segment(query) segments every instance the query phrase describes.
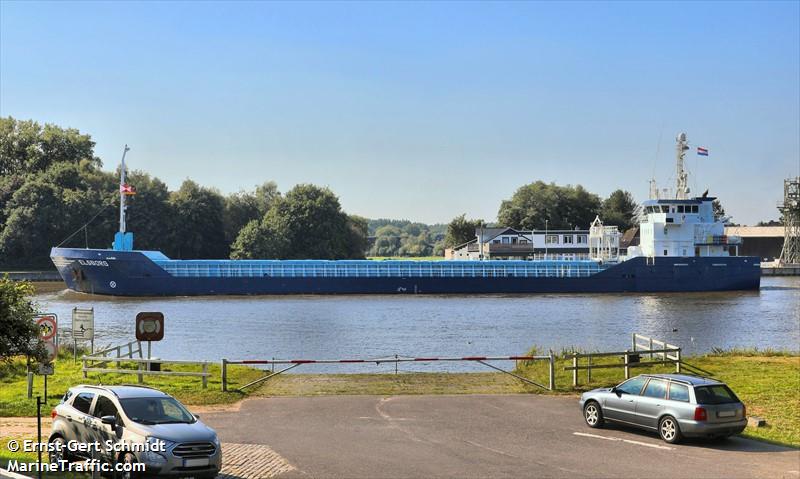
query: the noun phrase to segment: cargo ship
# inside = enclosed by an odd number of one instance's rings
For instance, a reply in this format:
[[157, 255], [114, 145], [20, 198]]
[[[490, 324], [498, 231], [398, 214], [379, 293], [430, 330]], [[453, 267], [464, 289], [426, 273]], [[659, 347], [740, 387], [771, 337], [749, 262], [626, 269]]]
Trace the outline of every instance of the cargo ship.
[[619, 248], [620, 233], [616, 226], [606, 226], [598, 217], [590, 226], [588, 238], [588, 254], [583, 257], [546, 255], [540, 258], [513, 260], [378, 261], [374, 260], [172, 260], [160, 252], [133, 249], [133, 232], [125, 231], [125, 195], [131, 191], [125, 181], [125, 153], [122, 160], [120, 188], [120, 226], [111, 249], [52, 248], [50, 257], [69, 289], [83, 293], [124, 296], [263, 295], [286, 294], [496, 294], [563, 293], [676, 292], [756, 290], [760, 287], [760, 261], [758, 257], [738, 256], [739, 238], [724, 235], [725, 218], [716, 218], [712, 204], [715, 198], [707, 195], [690, 197], [683, 157], [689, 147], [684, 133], [677, 137], [677, 182], [675, 194], [661, 199], [657, 189], [651, 187], [651, 198], [642, 204], [639, 245], [630, 247], [622, 255]]

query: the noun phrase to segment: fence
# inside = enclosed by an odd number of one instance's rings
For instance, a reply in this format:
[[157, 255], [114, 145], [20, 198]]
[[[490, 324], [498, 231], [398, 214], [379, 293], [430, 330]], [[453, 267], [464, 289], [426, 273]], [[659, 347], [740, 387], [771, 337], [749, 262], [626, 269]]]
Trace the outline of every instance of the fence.
[[[139, 384], [144, 383], [144, 375], [151, 375], [174, 376], [192, 376], [201, 377], [202, 381], [202, 387], [207, 389], [207, 382], [210, 375], [208, 371], [208, 367], [211, 362], [205, 361], [179, 360], [168, 360], [148, 358], [110, 358], [107, 356], [82, 356], [83, 365], [82, 369], [85, 379], [88, 372], [119, 374], [137, 374]], [[164, 364], [195, 365], [199, 365], [203, 368], [201, 372], [191, 371], [161, 371], [160, 366]], [[138, 369], [120, 369], [119, 362], [134, 363], [138, 365]], [[112, 361], [117, 361], [117, 368], [111, 368], [101, 367]], [[153, 364], [159, 364], [158, 370], [154, 370]]]
[[[234, 360], [222, 359], [221, 375], [222, 391], [228, 391], [228, 365], [285, 365], [286, 367], [239, 387], [239, 391], [267, 380], [301, 365], [306, 364], [334, 364], [373, 363], [377, 365], [385, 363], [417, 362], [417, 363], [428, 362], [473, 361], [511, 376], [522, 381], [551, 391], [555, 389], [555, 355], [551, 352], [546, 356], [481, 356], [459, 357], [401, 357], [397, 356], [371, 359], [324, 359], [320, 360], [306, 359], [282, 360]], [[536, 360], [549, 360], [549, 378], [547, 386], [498, 367], [486, 361], [533, 361]]]
[[[95, 365], [95, 367], [105, 366], [114, 357], [119, 358], [123, 357], [123, 350], [127, 347], [127, 358], [132, 359], [135, 352], [139, 358], [143, 358], [143, 353], [142, 346], [140, 341], [135, 340], [124, 344], [108, 347], [102, 350], [94, 352], [90, 357], [94, 358], [97, 357], [106, 357], [110, 360]], [[118, 369], [120, 366], [120, 361], [116, 361]], [[117, 356], [109, 356], [113, 351]], [[86, 373], [84, 370], [84, 378], [87, 378]]]
[[[587, 383], [591, 383], [591, 375], [592, 369], [616, 368], [624, 368], [625, 379], [630, 379], [630, 367], [641, 367], [659, 364], [674, 363], [677, 373], [681, 373], [681, 348], [662, 341], [634, 333], [632, 337], [632, 350], [609, 352], [583, 353], [572, 353], [572, 367], [565, 367], [564, 370], [571, 370], [573, 375], [573, 387], [577, 387], [579, 383], [578, 374], [580, 370], [587, 370]], [[612, 357], [621, 356], [622, 364], [593, 364], [593, 359], [601, 357]], [[641, 362], [641, 356], [650, 354], [651, 361]], [[587, 359], [586, 365], [580, 365], [580, 359]], [[651, 360], [655, 357], [661, 359]]]
[[[641, 351], [648, 353], [651, 359], [655, 356], [660, 356], [663, 361], [663, 359], [680, 360], [679, 351], [675, 356], [671, 356], [666, 352], [657, 353], [653, 350], [654, 346], [663, 349], [674, 349], [681, 350], [678, 346], [667, 343], [647, 336], [641, 335], [637, 333], [632, 333], [632, 348], [634, 352]], [[677, 372], [681, 372], [679, 368]]]

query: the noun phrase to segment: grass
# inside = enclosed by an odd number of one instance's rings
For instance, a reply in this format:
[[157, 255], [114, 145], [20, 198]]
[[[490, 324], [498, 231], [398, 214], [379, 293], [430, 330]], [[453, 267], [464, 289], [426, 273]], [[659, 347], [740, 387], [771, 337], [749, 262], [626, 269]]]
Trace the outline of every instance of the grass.
[[[208, 379], [208, 389], [201, 388], [201, 378], [188, 376], [144, 376], [144, 384], [164, 391], [174, 396], [186, 405], [206, 405], [234, 403], [244, 398], [247, 393], [232, 391], [225, 393], [221, 392], [221, 373], [219, 364], [211, 364], [208, 370], [211, 375]], [[48, 378], [48, 386], [47, 397], [43, 397], [43, 413], [48, 415], [51, 408], [56, 405], [69, 387], [79, 384], [111, 385], [120, 384], [136, 384], [138, 375], [105, 374], [89, 373], [88, 378], [83, 378], [81, 361], [75, 363], [71, 353], [61, 352], [55, 364], [55, 374]], [[36, 395], [43, 394], [44, 376], [34, 375], [33, 399], [27, 399], [27, 392], [25, 365], [21, 360], [0, 366], [0, 417], [36, 416]], [[241, 366], [229, 366], [228, 371], [229, 382], [234, 386], [243, 384], [264, 375], [261, 371]], [[200, 371], [200, 365], [171, 365], [163, 364], [162, 371]], [[123, 369], [134, 368], [132, 364], [120, 363]], [[107, 367], [114, 368], [116, 363], [112, 362]]]

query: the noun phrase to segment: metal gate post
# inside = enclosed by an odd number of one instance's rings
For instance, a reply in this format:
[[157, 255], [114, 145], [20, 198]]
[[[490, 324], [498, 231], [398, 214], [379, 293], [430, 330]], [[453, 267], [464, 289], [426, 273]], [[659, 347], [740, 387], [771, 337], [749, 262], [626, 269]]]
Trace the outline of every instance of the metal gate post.
[[549, 388], [551, 391], [555, 390], [555, 358], [554, 354], [552, 350], [550, 350], [549, 355]]
[[203, 389], [207, 389], [208, 371], [208, 364], [204, 362], [202, 366], [202, 374], [203, 372], [202, 381], [202, 387]]
[[227, 392], [227, 359], [223, 358], [222, 360], [221, 367], [221, 376], [222, 390], [223, 392]]
[[676, 373], [681, 373], [681, 348], [678, 348], [676, 352], [676, 363], [675, 361], [676, 367]]

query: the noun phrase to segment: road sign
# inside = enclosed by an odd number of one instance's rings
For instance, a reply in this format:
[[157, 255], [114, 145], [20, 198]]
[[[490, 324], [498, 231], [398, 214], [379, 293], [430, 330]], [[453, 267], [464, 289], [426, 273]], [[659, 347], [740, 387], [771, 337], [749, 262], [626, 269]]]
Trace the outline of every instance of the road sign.
[[163, 339], [164, 333], [164, 317], [162, 312], [139, 312], [136, 317], [136, 339], [140, 341], [159, 341]]
[[58, 334], [57, 315], [50, 313], [34, 317], [35, 323], [39, 331], [40, 340], [44, 343], [48, 356], [47, 361], [50, 362], [57, 356]]
[[73, 308], [72, 317], [72, 335], [75, 340], [94, 340], [94, 321], [93, 308], [85, 309]]
[[40, 364], [39, 367], [39, 374], [42, 375], [53, 375], [54, 373], [54, 365], [51, 363], [47, 364]]

